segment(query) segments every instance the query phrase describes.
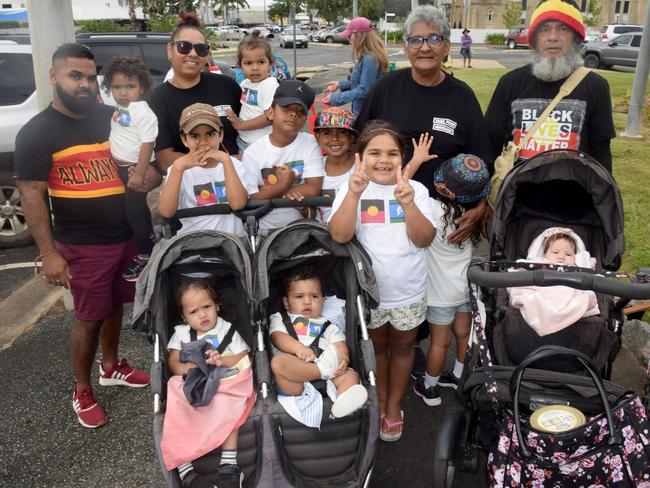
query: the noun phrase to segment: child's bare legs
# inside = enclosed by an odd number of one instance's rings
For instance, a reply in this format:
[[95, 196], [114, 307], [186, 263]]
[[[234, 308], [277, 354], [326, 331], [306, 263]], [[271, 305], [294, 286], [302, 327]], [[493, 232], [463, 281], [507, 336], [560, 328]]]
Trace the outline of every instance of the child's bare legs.
[[[377, 375], [381, 415], [385, 415], [387, 420], [394, 422], [401, 420], [401, 401], [408, 385], [410, 372], [413, 364], [415, 339], [417, 334], [417, 328], [407, 331], [399, 331], [388, 323], [378, 328], [369, 330], [375, 349], [377, 368]], [[402, 427], [398, 426], [387, 434], [395, 434], [400, 432]]]
[[321, 378], [320, 371], [315, 363], [306, 363], [302, 360], [290, 354], [279, 354], [272, 357], [271, 366], [272, 371], [275, 376], [278, 389], [283, 393], [290, 396], [298, 396], [302, 394], [304, 387], [304, 382], [317, 380]]
[[331, 379], [331, 380], [336, 388], [337, 395], [340, 395], [351, 387], [355, 385], [360, 383], [359, 375], [353, 370], [349, 369], [346, 372], [336, 377]]
[[469, 333], [471, 325], [471, 314], [467, 312], [456, 312], [452, 324], [445, 326], [429, 324], [431, 331], [431, 341], [427, 356], [427, 362], [426, 373], [434, 377], [440, 376], [444, 365], [447, 352], [453, 336], [456, 336], [456, 360], [460, 362], [464, 361], [465, 355], [467, 350]]

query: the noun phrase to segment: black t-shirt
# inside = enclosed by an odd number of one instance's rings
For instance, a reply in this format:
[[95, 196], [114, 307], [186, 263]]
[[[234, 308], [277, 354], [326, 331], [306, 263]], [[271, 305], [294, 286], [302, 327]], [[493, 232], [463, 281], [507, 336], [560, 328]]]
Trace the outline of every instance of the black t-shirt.
[[171, 83], [166, 82], [156, 88], [151, 96], [149, 104], [158, 118], [159, 132], [156, 142], [156, 150], [171, 148], [177, 152], [187, 153], [188, 151], [181, 141], [179, 123], [182, 111], [188, 106], [194, 103], [204, 103], [214, 106], [221, 117], [224, 128], [224, 136], [223, 143], [229, 153], [234, 155], [238, 153], [237, 138], [237, 132], [226, 118], [224, 111], [226, 107], [231, 108], [235, 114], [239, 114], [241, 106], [241, 90], [235, 81], [224, 75], [202, 73], [199, 83], [192, 88], [184, 89], [175, 88]]
[[53, 233], [56, 240], [65, 244], [91, 245], [119, 243], [129, 239], [132, 231], [126, 219], [124, 199], [125, 188], [110, 155], [109, 140], [111, 118], [115, 108], [99, 104], [83, 119], [73, 119], [53, 109], [51, 105], [31, 119], [17, 134], [14, 163], [15, 177], [22, 180], [47, 181], [53, 216]]
[[[551, 121], [543, 124], [536, 134], [520, 152], [520, 160], [524, 160], [544, 151], [554, 149], [575, 149], [590, 155], [611, 171], [612, 161], [610, 141], [616, 135], [613, 123], [610, 93], [607, 81], [601, 76], [592, 72], [585, 77], [572, 93], [560, 101], [550, 116]], [[503, 75], [498, 83], [487, 111], [486, 116], [492, 148], [495, 153], [500, 153], [503, 145], [512, 140], [517, 144], [534, 123], [558, 92], [565, 79], [554, 82], [544, 82], [533, 76], [530, 64]]]
[[428, 132], [434, 137], [430, 152], [436, 154], [438, 158], [424, 163], [412, 178], [426, 186], [431, 196], [437, 199], [438, 195], [434, 188], [433, 176], [436, 169], [445, 161], [461, 153], [474, 154], [483, 159], [492, 172], [493, 158], [489, 143], [486, 126], [480, 106], [472, 90], [463, 82], [448, 75], [438, 86], [428, 87], [418, 84], [413, 79], [409, 68], [382, 76], [373, 86], [356, 121], [357, 128], [361, 129], [368, 120], [381, 119], [393, 123], [400, 131], [406, 144], [407, 150], [406, 163], [411, 159], [413, 151], [412, 138], [418, 140], [421, 133]]

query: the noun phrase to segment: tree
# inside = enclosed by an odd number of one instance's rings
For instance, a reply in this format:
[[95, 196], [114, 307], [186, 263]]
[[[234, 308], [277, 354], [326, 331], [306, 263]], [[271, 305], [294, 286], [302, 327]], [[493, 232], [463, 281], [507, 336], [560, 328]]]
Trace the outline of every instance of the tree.
[[523, 11], [520, 3], [510, 3], [506, 9], [503, 15], [503, 21], [506, 28], [512, 28], [517, 26], [521, 24], [521, 18]]
[[597, 0], [588, 0], [586, 10], [584, 17], [584, 22], [586, 26], [593, 27], [600, 25], [600, 17], [602, 10], [602, 6], [599, 5]]
[[228, 11], [235, 9], [249, 9], [250, 7], [246, 0], [211, 0], [211, 5], [215, 12], [223, 12], [223, 23], [228, 25]]
[[[281, 27], [283, 25], [282, 20], [284, 18], [288, 18], [290, 14], [292, 0], [274, 0], [269, 9], [268, 10], [268, 16], [272, 18], [280, 18]], [[300, 0], [295, 0], [296, 8], [296, 13], [302, 12], [302, 4]]]
[[330, 22], [336, 23], [340, 17], [351, 17], [351, 6], [352, 2], [349, 0], [310, 0], [308, 4], [309, 8], [316, 8], [318, 11], [318, 15], [327, 21]]
[[372, 21], [377, 21], [383, 17], [384, 11], [384, 4], [383, 0], [359, 0], [359, 15], [367, 18]]

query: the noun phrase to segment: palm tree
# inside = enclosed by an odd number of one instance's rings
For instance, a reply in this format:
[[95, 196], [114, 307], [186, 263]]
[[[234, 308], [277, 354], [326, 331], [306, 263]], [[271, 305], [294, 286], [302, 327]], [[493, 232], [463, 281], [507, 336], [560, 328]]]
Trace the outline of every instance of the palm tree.
[[228, 11], [234, 9], [240, 8], [241, 9], [249, 9], [250, 7], [246, 0], [211, 0], [212, 8], [216, 11], [223, 11], [223, 21], [224, 25], [228, 24]]

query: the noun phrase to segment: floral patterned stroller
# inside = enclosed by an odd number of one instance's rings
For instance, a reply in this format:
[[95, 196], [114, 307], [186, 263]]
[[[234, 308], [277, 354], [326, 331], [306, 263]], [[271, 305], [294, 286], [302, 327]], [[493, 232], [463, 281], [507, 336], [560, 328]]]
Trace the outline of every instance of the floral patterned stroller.
[[[505, 418], [509, 418], [513, 443], [507, 445], [518, 453], [530, 454], [530, 441], [538, 434], [529, 426], [529, 418], [538, 408], [552, 404], [568, 405], [582, 411], [587, 418], [598, 418], [607, 425], [617, 425], [606, 419], [627, 395], [625, 389], [601, 378], [609, 378], [613, 362], [619, 347], [623, 321], [622, 309], [631, 299], [650, 296], [650, 284], [615, 281], [611, 272], [619, 267], [624, 248], [623, 231], [623, 209], [620, 194], [612, 176], [591, 158], [578, 152], [557, 150], [541, 154], [512, 169], [501, 187], [494, 214], [490, 238], [492, 262], [472, 264], [468, 274], [474, 294], [473, 300], [474, 324], [460, 388], [466, 408], [452, 407], [445, 412], [437, 435], [434, 458], [434, 487], [451, 487], [456, 470], [477, 471], [483, 465], [481, 451], [498, 451], [499, 433]], [[589, 347], [590, 357], [566, 346], [566, 342], [554, 343], [554, 338], [536, 344], [536, 349], [527, 350], [524, 361], [513, 361], [509, 349], [508, 330], [522, 328], [516, 316], [514, 326], [505, 287], [532, 285], [541, 286], [562, 285], [596, 292], [601, 313], [596, 319], [569, 326], [567, 332], [580, 340], [568, 343]], [[584, 241], [597, 261], [597, 271], [575, 268], [560, 270], [554, 265], [533, 265], [516, 273], [508, 273], [508, 267], [517, 266], [516, 259], [524, 258], [532, 239], [545, 229], [554, 226], [571, 227]], [[588, 444], [588, 439], [568, 439], [573, 432], [569, 431], [565, 439], [559, 434], [556, 439], [567, 447], [576, 443]], [[578, 477], [576, 485], [567, 479], [548, 484], [538, 483], [533, 486], [584, 486]], [[639, 458], [644, 462], [650, 462], [650, 446], [644, 445]], [[500, 486], [495, 479], [496, 468], [491, 473], [492, 486]], [[526, 443], [522, 442], [522, 431], [528, 434]], [[625, 297], [615, 303], [612, 297]], [[492, 468], [498, 460], [492, 455]]]

